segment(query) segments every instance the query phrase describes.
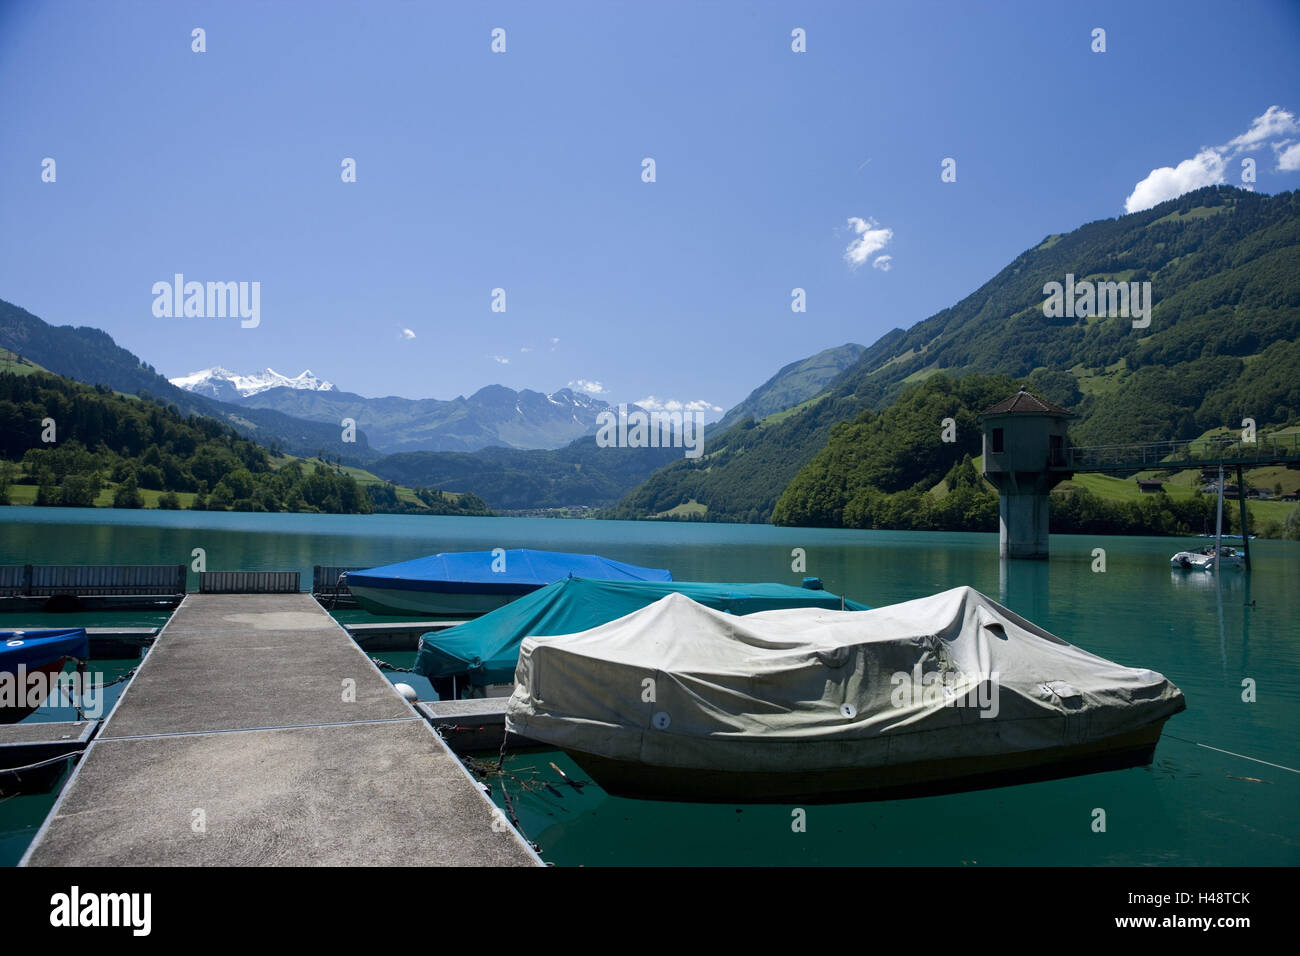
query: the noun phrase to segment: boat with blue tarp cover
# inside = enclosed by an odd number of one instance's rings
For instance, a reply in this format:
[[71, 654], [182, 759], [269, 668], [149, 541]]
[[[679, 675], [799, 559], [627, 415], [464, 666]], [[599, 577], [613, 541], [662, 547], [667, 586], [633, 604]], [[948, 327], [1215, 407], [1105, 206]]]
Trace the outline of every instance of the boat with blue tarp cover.
[[89, 659], [89, 641], [84, 628], [0, 631], [0, 686], [12, 693], [0, 693], [0, 723], [15, 723], [32, 713], [42, 701], [32, 701], [29, 691], [32, 685], [49, 688], [51, 679], [60, 673], [69, 658], [85, 661]]
[[838, 610], [867, 610], [867, 606], [824, 590], [819, 579], [806, 579], [803, 587], [777, 583], [646, 582], [600, 580], [578, 577], [563, 579], [471, 622], [422, 635], [414, 671], [437, 682], [463, 678], [476, 688], [498, 683], [513, 683], [520, 646], [525, 637], [574, 633], [612, 621], [649, 606], [669, 594], [681, 594], [704, 606], [734, 615], [793, 608], [818, 608]]
[[365, 610], [378, 614], [476, 615], [486, 613], [569, 576], [631, 582], [671, 582], [672, 576], [669, 570], [641, 567], [590, 554], [577, 554], [526, 549], [495, 549], [491, 551], [441, 553], [381, 567], [347, 573], [343, 579], [351, 593]]

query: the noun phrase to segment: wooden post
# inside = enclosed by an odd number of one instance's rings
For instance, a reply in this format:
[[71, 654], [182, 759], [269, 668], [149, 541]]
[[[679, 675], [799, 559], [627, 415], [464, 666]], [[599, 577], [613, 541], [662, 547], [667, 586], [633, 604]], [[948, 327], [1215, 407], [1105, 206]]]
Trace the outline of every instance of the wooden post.
[[1238, 465], [1236, 469], [1239, 497], [1239, 501], [1244, 557], [1244, 567], [1248, 572], [1251, 568], [1251, 563], [1249, 545], [1249, 536], [1248, 532], [1246, 499], [1242, 466]]

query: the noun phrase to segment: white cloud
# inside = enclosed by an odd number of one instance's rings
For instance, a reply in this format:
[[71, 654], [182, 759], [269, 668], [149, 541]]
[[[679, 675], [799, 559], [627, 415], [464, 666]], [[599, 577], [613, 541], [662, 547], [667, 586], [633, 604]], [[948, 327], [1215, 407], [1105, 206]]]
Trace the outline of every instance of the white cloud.
[[892, 238], [893, 230], [879, 225], [874, 219], [863, 219], [859, 217], [850, 217], [847, 224], [858, 236], [849, 243], [843, 256], [852, 267], [856, 268], [864, 264], [876, 253], [882, 250]]
[[1265, 113], [1254, 119], [1248, 131], [1230, 141], [1225, 148], [1230, 148], [1236, 153], [1257, 149], [1270, 140], [1293, 133], [1300, 132], [1300, 128], [1293, 114], [1276, 105], [1268, 108]]
[[887, 255], [883, 255], [876, 258], [872, 264], [873, 268], [888, 272], [892, 267], [891, 261], [893, 256]]
[[493, 355], [489, 357], [498, 363], [504, 365], [510, 363], [509, 358], [499, 355]]
[[522, 353], [528, 353], [533, 350], [529, 347], [521, 347], [519, 351]]
[[697, 400], [685, 402], [673, 399], [661, 400], [652, 395], [633, 403], [644, 409], [651, 411], [680, 411], [723, 412], [722, 408], [704, 400]]
[[1144, 179], [1137, 184], [1125, 203], [1125, 212], [1132, 213], [1151, 208], [1160, 203], [1201, 187], [1224, 183], [1225, 157], [1213, 148], [1205, 148], [1196, 157], [1181, 161], [1177, 167], [1162, 167], [1155, 169]]
[[1294, 143], [1282, 143], [1274, 145], [1277, 161], [1276, 171], [1285, 172], [1300, 171], [1300, 142]]
[[416, 336], [412, 330], [408, 328], [403, 328], [401, 334], [401, 338], [408, 340], [414, 339]]
[[577, 379], [569, 382], [567, 386], [590, 395], [599, 395], [606, 392], [606, 389], [601, 382], [592, 380]]
[[1254, 119], [1246, 132], [1217, 147], [1204, 147], [1192, 158], [1183, 160], [1174, 167], [1165, 166], [1152, 170], [1149, 175], [1137, 183], [1125, 202], [1125, 211], [1131, 213], [1144, 210], [1198, 188], [1224, 183], [1228, 160], [1244, 152], [1250, 152], [1269, 144], [1278, 155], [1278, 171], [1293, 171], [1300, 168], [1300, 155], [1287, 145], [1287, 141], [1269, 142], [1300, 131], [1300, 125], [1293, 114], [1278, 106], [1271, 106], [1262, 114]]

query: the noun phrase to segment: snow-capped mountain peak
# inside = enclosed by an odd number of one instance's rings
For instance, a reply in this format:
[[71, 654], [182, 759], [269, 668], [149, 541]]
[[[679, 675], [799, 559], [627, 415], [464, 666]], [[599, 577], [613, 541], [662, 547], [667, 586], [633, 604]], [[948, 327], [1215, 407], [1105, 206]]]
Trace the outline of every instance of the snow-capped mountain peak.
[[229, 399], [235, 396], [246, 397], [279, 387], [317, 391], [333, 391], [336, 387], [331, 383], [318, 378], [308, 369], [293, 377], [283, 375], [270, 368], [250, 375], [241, 375], [219, 366], [214, 366], [191, 374], [170, 379], [171, 383], [182, 389], [220, 399]]

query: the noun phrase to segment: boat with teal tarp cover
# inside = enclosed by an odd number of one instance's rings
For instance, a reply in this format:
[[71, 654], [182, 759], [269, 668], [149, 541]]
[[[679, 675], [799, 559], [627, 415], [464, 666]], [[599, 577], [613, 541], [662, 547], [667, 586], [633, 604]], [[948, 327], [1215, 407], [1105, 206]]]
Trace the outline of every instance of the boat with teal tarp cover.
[[775, 583], [641, 582], [601, 580], [577, 577], [563, 579], [482, 617], [448, 629], [422, 635], [414, 671], [433, 680], [466, 676], [474, 686], [513, 682], [521, 642], [527, 636], [550, 636], [586, 630], [633, 613], [672, 593], [683, 594], [702, 605], [736, 615], [790, 608], [868, 610], [867, 606], [821, 589], [820, 581], [808, 578], [803, 587]]
[[437, 615], [484, 614], [561, 579], [574, 576], [624, 581], [672, 581], [669, 570], [642, 567], [590, 554], [577, 554], [526, 549], [495, 549], [491, 551], [441, 553], [380, 567], [346, 573], [344, 580], [353, 597], [367, 610], [378, 614], [415, 613]]

